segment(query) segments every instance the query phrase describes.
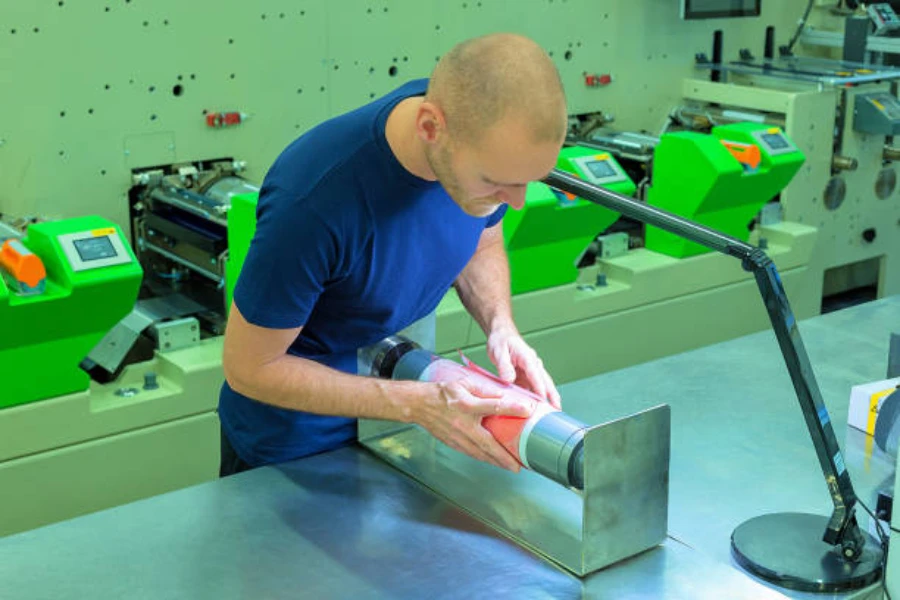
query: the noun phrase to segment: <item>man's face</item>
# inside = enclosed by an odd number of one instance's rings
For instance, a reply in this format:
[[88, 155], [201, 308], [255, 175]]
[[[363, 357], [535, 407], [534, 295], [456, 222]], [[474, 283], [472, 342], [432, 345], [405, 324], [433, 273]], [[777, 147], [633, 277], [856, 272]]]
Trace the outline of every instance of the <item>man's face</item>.
[[527, 183], [544, 178], [556, 164], [562, 142], [533, 142], [528, 124], [511, 118], [503, 120], [486, 131], [476, 144], [457, 143], [450, 135], [440, 143], [426, 145], [426, 158], [439, 181], [451, 197], [467, 214], [478, 217], [490, 215], [503, 203], [517, 210], [524, 206]]

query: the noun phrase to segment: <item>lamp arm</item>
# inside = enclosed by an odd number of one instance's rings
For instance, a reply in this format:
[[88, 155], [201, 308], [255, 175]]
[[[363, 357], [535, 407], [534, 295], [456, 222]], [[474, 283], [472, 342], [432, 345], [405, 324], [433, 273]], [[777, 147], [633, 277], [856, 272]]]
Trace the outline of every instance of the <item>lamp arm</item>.
[[740, 260], [744, 269], [753, 273], [774, 331], [792, 382], [834, 505], [834, 511], [823, 537], [824, 542], [841, 547], [841, 555], [850, 560], [856, 560], [861, 554], [865, 543], [855, 518], [854, 510], [857, 499], [813, 371], [779, 275], [773, 262], [762, 250], [742, 241], [704, 226], [588, 182], [555, 168], [543, 181], [550, 186], [612, 210], [640, 222], [651, 225]]

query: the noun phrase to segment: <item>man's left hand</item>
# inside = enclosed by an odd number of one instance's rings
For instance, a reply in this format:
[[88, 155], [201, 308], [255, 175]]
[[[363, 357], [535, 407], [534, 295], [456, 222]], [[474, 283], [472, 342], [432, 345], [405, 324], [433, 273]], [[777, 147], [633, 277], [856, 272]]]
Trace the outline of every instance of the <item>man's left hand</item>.
[[545, 369], [542, 361], [534, 351], [524, 340], [515, 328], [507, 327], [499, 327], [492, 330], [487, 341], [487, 349], [489, 358], [497, 368], [499, 377], [505, 381], [515, 384], [532, 391], [542, 398], [546, 398], [549, 403], [557, 409], [561, 408], [560, 396], [552, 379]]

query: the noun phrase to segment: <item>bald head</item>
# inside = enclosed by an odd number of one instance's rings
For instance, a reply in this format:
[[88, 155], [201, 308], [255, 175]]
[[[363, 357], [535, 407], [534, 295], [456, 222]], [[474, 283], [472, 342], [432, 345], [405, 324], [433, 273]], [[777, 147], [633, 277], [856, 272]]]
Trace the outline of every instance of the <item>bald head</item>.
[[432, 75], [425, 100], [438, 106], [444, 114], [448, 132], [452, 138], [469, 143], [477, 142], [487, 129], [505, 119], [516, 118], [529, 127], [534, 142], [557, 141], [564, 137], [566, 125], [566, 105], [561, 80], [554, 64], [545, 51], [532, 40], [516, 34], [491, 34], [460, 43], [441, 58]]

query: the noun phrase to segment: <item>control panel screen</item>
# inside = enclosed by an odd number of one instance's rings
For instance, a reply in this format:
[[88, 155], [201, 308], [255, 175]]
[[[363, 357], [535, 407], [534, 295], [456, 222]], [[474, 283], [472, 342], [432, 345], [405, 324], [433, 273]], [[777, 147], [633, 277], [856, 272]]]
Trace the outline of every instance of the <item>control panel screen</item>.
[[594, 176], [599, 179], [603, 179], [617, 176], [618, 174], [615, 169], [611, 166], [607, 160], [598, 160], [584, 163]]
[[770, 149], [775, 150], [779, 150], [787, 148], [790, 146], [789, 142], [779, 133], [774, 133], [770, 134], [763, 134], [761, 137], [764, 143], [769, 146]]
[[117, 256], [117, 252], [108, 236], [95, 237], [76, 240], [72, 242], [82, 261], [88, 262]]

